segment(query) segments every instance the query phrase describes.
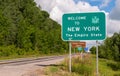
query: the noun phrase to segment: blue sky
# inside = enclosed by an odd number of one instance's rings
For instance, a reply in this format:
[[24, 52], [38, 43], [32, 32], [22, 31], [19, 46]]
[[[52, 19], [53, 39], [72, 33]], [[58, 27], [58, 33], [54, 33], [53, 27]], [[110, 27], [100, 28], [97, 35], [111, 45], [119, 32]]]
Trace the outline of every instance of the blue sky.
[[[74, 1], [76, 4], [80, 1], [84, 1], [89, 3], [90, 5], [94, 6], [98, 6], [100, 10], [105, 10], [103, 11], [110, 12], [115, 6], [115, 1], [117, 0], [74, 0]], [[105, 3], [106, 3], [107, 2], [106, 6], [100, 7]]]

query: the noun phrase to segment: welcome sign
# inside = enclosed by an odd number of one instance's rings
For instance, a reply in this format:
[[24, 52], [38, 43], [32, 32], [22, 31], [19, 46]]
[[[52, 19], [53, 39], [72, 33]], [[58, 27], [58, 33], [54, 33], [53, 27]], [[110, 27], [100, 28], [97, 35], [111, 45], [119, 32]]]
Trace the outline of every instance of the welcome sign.
[[92, 12], [88, 13], [74, 13], [64, 14], [62, 17], [62, 39], [65, 41], [71, 41], [86, 40], [101, 40], [105, 39], [106, 35], [106, 23], [105, 14], [102, 12]]

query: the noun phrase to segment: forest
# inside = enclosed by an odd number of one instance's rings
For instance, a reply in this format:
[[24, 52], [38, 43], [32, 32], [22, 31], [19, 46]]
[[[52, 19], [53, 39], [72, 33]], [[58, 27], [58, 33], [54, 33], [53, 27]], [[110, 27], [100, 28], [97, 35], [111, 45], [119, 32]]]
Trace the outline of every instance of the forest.
[[64, 53], [65, 50], [67, 50], [68, 46], [67, 42], [63, 42], [61, 39], [61, 25], [54, 21], [50, 18], [48, 13], [46, 11], [42, 10], [40, 6], [38, 8], [34, 0], [0, 0], [0, 57], [5, 57], [14, 56], [12, 57], [27, 55], [25, 56], [32, 55], [50, 54], [59, 53]]
[[[102, 44], [100, 44], [98, 48], [99, 50], [99, 57], [102, 58], [113, 60], [118, 61], [120, 61], [120, 32], [118, 33], [113, 33], [115, 34], [111, 37], [107, 37]], [[91, 53], [95, 54], [96, 52], [96, 47], [94, 46], [90, 49], [91, 51]]]

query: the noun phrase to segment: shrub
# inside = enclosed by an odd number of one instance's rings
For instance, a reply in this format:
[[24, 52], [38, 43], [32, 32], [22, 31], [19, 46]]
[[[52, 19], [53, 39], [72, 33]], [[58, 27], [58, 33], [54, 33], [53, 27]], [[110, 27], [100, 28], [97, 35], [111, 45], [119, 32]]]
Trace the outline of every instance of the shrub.
[[[72, 70], [71, 68], [72, 72], [74, 72], [80, 75], [87, 76], [91, 76], [93, 72], [93, 68], [94, 70], [92, 63], [88, 61], [88, 59], [87, 58], [83, 58], [83, 60], [81, 60], [80, 56], [78, 57], [73, 57], [72, 60]], [[66, 63], [62, 64], [66, 67], [70, 66], [68, 65], [70, 64], [64, 64]], [[66, 60], [64, 61], [68, 63], [68, 60]]]
[[13, 45], [5, 47], [4, 46], [0, 47], [0, 56], [6, 57], [11, 55], [15, 54], [15, 46]]
[[116, 70], [120, 70], [120, 63], [118, 62], [109, 62], [108, 61], [107, 66], [110, 66], [113, 70], [118, 71]]

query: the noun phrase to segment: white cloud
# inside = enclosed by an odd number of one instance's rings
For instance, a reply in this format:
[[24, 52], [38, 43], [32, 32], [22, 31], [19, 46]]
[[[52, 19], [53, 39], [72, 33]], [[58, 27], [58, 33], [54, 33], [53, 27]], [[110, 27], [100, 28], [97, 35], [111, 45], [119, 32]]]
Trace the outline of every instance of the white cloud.
[[116, 32], [120, 32], [120, 21], [118, 20], [113, 20], [109, 18], [109, 15], [107, 18], [107, 32], [108, 34], [106, 35], [111, 36]]
[[[42, 9], [48, 11], [46, 12], [50, 13], [50, 18], [51, 18], [56, 21], [60, 23], [60, 25], [62, 20], [62, 16], [64, 13], [77, 12], [83, 12], [96, 11], [100, 11], [98, 7], [99, 6], [91, 6], [89, 3], [85, 2], [81, 1], [83, 2], [79, 1], [76, 5], [73, 0], [35, 0], [38, 5], [41, 5]], [[117, 16], [114, 18], [118, 18], [116, 17], [120, 18], [119, 13], [120, 15], [120, 9], [119, 11], [120, 7], [120, 0], [117, 0], [116, 4], [117, 4], [116, 6], [110, 14], [104, 11], [102, 12], [105, 12], [107, 16], [107, 23], [106, 21], [107, 25], [107, 36], [112, 36], [114, 32], [119, 32], [120, 30], [120, 22], [119, 20], [115, 20], [109, 19], [112, 17]], [[103, 0], [105, 1], [101, 7], [105, 6], [112, 0]], [[90, 43], [96, 44], [95, 43], [95, 42], [93, 43], [93, 41], [87, 41], [89, 45], [90, 44], [93, 45]], [[109, 15], [111, 15], [110, 18], [109, 17]], [[117, 11], [118, 13], [115, 12]]]
[[113, 7], [113, 9], [110, 13], [110, 17], [111, 19], [120, 20], [120, 0], [116, 0], [116, 4], [114, 9]]
[[87, 2], [83, 2], [79, 1], [79, 3], [75, 4], [76, 3], [72, 0], [64, 0], [64, 3], [63, 0], [35, 0], [36, 3], [41, 6], [43, 10], [45, 10], [50, 13], [50, 18], [54, 19], [55, 20], [61, 24], [62, 15], [65, 13], [78, 12], [82, 12], [95, 11], [99, 11], [98, 7], [96, 6], [92, 6], [88, 3]]
[[78, 9], [79, 10], [82, 12], [97, 11], [99, 11], [99, 8], [96, 6], [91, 6], [89, 3], [85, 2], [79, 2], [76, 6]]
[[63, 17], [60, 15], [64, 13], [56, 6], [55, 6], [50, 13], [50, 18], [52, 18], [54, 20], [59, 21], [57, 22], [61, 23], [61, 20], [59, 20]]
[[100, 2], [102, 0], [92, 0], [90, 1]]
[[53, 8], [56, 3], [55, 4], [55, 0], [33, 0], [38, 4], [36, 5], [39, 5], [43, 8], [41, 9], [48, 11], [46, 12], [50, 12], [52, 8]]
[[102, 5], [101, 3], [100, 8], [104, 8], [105, 7], [109, 5], [107, 4], [109, 4], [111, 0], [103, 0]]

